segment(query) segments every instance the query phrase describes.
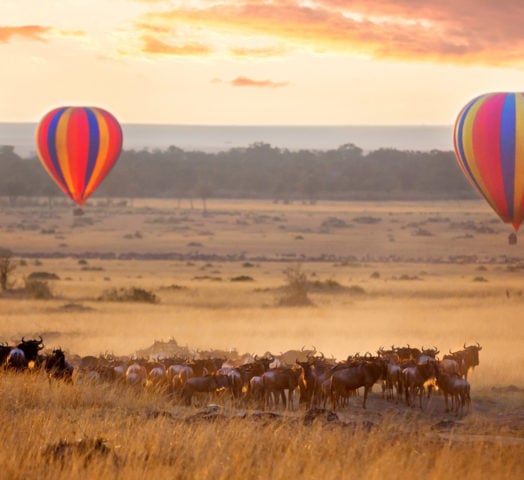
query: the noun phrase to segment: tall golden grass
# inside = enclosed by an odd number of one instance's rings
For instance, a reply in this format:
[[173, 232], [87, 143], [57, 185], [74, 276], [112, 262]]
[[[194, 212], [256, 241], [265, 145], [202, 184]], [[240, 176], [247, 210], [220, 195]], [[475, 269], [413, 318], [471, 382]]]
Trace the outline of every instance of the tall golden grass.
[[464, 421], [466, 432], [439, 433], [433, 429], [424, 414], [416, 411], [368, 415], [358, 412], [357, 422], [329, 422], [321, 416], [311, 424], [304, 423], [302, 413], [291, 413], [274, 419], [228, 409], [211, 419], [192, 418], [195, 410], [181, 407], [157, 395], [104, 385], [67, 385], [60, 383], [49, 384], [43, 375], [4, 374], [0, 394], [0, 416], [3, 444], [0, 454], [3, 478], [47, 479], [66, 478], [98, 479], [103, 478], [150, 479], [158, 478], [204, 479], [259, 478], [340, 478], [393, 479], [420, 478], [437, 479], [451, 477], [514, 479], [524, 474], [522, 457], [523, 439], [516, 441], [481, 417], [473, 415]]

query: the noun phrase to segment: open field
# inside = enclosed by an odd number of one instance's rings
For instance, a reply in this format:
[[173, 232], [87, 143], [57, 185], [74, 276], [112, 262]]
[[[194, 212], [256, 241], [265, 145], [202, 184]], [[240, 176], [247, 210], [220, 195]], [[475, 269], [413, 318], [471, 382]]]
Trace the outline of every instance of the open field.
[[[365, 412], [357, 400], [339, 413], [340, 423], [321, 420], [304, 426], [304, 411], [292, 412], [276, 419], [243, 417], [225, 401], [218, 420], [186, 421], [195, 412], [156, 395], [85, 385], [48, 385], [44, 377], [4, 376], [0, 417], [9, 430], [1, 463], [16, 478], [55, 478], [56, 473], [83, 478], [265, 478], [272, 477], [381, 478], [404, 478], [466, 475], [470, 478], [516, 478], [523, 473], [524, 433], [524, 365], [522, 313], [524, 304], [524, 254], [521, 245], [507, 245], [508, 228], [481, 202], [416, 204], [332, 203], [286, 205], [260, 201], [209, 201], [206, 214], [195, 200], [195, 210], [168, 200], [135, 200], [133, 204], [99, 201], [86, 208], [84, 217], [73, 217], [70, 207], [25, 206], [0, 208], [0, 246], [15, 251], [17, 266], [10, 279], [15, 289], [33, 272], [55, 273], [59, 279], [48, 281], [54, 298], [42, 301], [13, 294], [0, 298], [0, 340], [14, 341], [41, 334], [48, 348], [61, 346], [68, 354], [91, 355], [107, 352], [125, 356], [170, 338], [194, 350], [219, 349], [261, 354], [309, 346], [338, 359], [392, 345], [437, 346], [443, 353], [478, 341], [482, 346], [479, 366], [470, 374], [473, 408], [463, 420], [444, 413], [442, 399], [437, 395], [424, 412], [385, 402], [375, 391]], [[311, 307], [288, 307], [279, 305], [285, 283], [284, 268], [299, 264], [311, 282]], [[109, 288], [137, 287], [153, 292], [160, 300], [157, 304], [97, 300]], [[92, 439], [103, 436], [107, 452], [98, 445], [88, 461], [82, 447], [66, 445], [58, 461], [49, 462], [49, 451], [61, 440]], [[447, 419], [455, 422], [451, 430], [431, 428]], [[30, 476], [35, 464], [46, 470], [46, 475]], [[362, 425], [365, 420], [374, 424], [369, 433]]]

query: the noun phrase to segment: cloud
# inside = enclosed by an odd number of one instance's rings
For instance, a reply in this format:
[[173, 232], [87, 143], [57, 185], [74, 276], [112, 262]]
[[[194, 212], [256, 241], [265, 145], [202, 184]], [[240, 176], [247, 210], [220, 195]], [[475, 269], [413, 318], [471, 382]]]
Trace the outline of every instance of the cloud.
[[145, 53], [157, 55], [180, 56], [202, 56], [209, 55], [212, 51], [211, 47], [198, 43], [190, 43], [179, 45], [170, 44], [157, 39], [152, 36], [143, 36], [142, 39], [143, 44], [142, 49]]
[[13, 37], [21, 37], [28, 40], [44, 42], [46, 41], [46, 36], [54, 30], [49, 27], [40, 26], [36, 25], [26, 25], [24, 26], [0, 26], [0, 43], [7, 43], [11, 41]]
[[289, 82], [276, 82], [269, 80], [256, 80], [243, 76], [238, 76], [229, 83], [235, 87], [246, 87], [269, 88], [278, 88], [287, 86]]
[[59, 37], [72, 38], [78, 38], [85, 37], [85, 32], [80, 30], [61, 30], [46, 26], [32, 25], [25, 25], [23, 26], [0, 26], [0, 43], [8, 43], [12, 42], [14, 37], [19, 37], [31, 41], [46, 42], [51, 38]]
[[229, 48], [228, 52], [231, 56], [260, 58], [272, 49], [248, 47], [253, 39], [264, 40], [266, 44], [274, 42], [287, 48], [273, 48], [274, 55], [284, 55], [287, 51], [304, 48], [320, 53], [364, 54], [372, 58], [492, 65], [523, 66], [524, 30], [521, 25], [524, 14], [524, 3], [519, 0], [500, 2], [484, 0], [312, 0], [308, 2], [291, 0], [270, 1], [264, 0], [224, 0], [220, 2], [202, 1], [195, 3], [173, 3], [170, 9], [151, 11], [142, 18], [144, 22], [157, 28], [170, 28], [183, 27], [202, 37], [213, 34], [216, 41], [214, 51], [218, 52], [221, 39], [237, 36], [245, 41]]
[[243, 47], [234, 47], [230, 49], [231, 55], [238, 58], [263, 58], [280, 57], [284, 55], [288, 50], [284, 47], [280, 46], [271, 46], [267, 47], [255, 47], [251, 48]]

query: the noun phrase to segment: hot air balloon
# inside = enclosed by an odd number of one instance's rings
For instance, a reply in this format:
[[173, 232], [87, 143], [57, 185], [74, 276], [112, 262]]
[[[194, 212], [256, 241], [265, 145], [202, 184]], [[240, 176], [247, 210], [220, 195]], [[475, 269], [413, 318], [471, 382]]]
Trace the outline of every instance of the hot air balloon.
[[464, 107], [458, 116], [454, 131], [454, 144], [456, 157], [464, 174], [504, 222], [511, 223], [517, 233], [524, 216], [524, 93], [488, 93], [472, 100]]
[[59, 107], [46, 114], [38, 125], [36, 133], [36, 143], [38, 155], [45, 169], [62, 190], [81, 207], [87, 199], [97, 188], [117, 161], [122, 145], [122, 131], [119, 123], [110, 113], [100, 108], [90, 107]]

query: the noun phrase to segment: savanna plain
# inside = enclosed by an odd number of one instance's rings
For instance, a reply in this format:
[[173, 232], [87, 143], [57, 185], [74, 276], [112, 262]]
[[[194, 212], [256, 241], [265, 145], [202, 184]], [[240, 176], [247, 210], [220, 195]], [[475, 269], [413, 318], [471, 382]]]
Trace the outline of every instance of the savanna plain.
[[[439, 479], [448, 477], [514, 479], [524, 476], [524, 364], [522, 311], [524, 306], [524, 253], [522, 244], [508, 245], [509, 229], [481, 202], [331, 202], [279, 204], [268, 201], [208, 200], [206, 205], [164, 200], [107, 200], [94, 198], [77, 217], [68, 203], [19, 199], [15, 206], [6, 201], [0, 205], [0, 246], [13, 252], [14, 269], [9, 275], [9, 289], [0, 296], [0, 340], [12, 344], [24, 338], [43, 338], [46, 352], [60, 347], [71, 361], [85, 355], [139, 356], [176, 346], [194, 353], [277, 355], [290, 349], [313, 349], [337, 360], [394, 346], [438, 347], [441, 357], [466, 345], [481, 344], [480, 363], [469, 375], [472, 406], [464, 416], [444, 412], [444, 398], [436, 391], [421, 409], [384, 399], [377, 383], [364, 410], [361, 397], [354, 397], [334, 415], [324, 412], [311, 420], [303, 406], [286, 410], [278, 406], [264, 411], [249, 405], [238, 406], [226, 395], [213, 399], [213, 409], [201, 398], [190, 408], [171, 395], [104, 382], [49, 382], [45, 374], [1, 372], [0, 404], [3, 444], [0, 454], [1, 477], [16, 479], [94, 478], [157, 479], [294, 478]], [[289, 268], [308, 277], [307, 305], [295, 305], [287, 300]], [[33, 298], [24, 286], [34, 274], [45, 280], [51, 294], [47, 299]], [[119, 293], [136, 289], [148, 292], [156, 302], [117, 301]]]

